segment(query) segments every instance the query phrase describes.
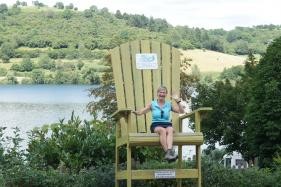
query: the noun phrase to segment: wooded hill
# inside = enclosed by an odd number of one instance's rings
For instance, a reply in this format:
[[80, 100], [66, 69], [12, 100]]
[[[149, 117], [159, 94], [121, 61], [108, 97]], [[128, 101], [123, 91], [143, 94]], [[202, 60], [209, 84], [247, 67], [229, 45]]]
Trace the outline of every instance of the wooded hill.
[[281, 27], [273, 25], [263, 25], [251, 27], [237, 27], [233, 30], [227, 31], [220, 29], [207, 30], [202, 28], [190, 28], [187, 26], [181, 26], [173, 27], [163, 19], [153, 18], [149, 18], [142, 15], [133, 15], [119, 12], [118, 10], [115, 14], [109, 12], [107, 8], [99, 9], [93, 6], [84, 11], [75, 11], [71, 9], [44, 8], [26, 7], [12, 7], [7, 10], [0, 10], [0, 44], [7, 42], [13, 43], [17, 47], [23, 46], [33, 48], [39, 47], [40, 48], [50, 47], [54, 49], [67, 48], [78, 48], [83, 46], [87, 49], [109, 49], [128, 40], [141, 39], [148, 39], [148, 38], [160, 40], [177, 47], [185, 49], [200, 48], [204, 48], [216, 51], [235, 54], [248, 54], [248, 50], [252, 50], [253, 53], [264, 53], [267, 44], [277, 37], [281, 35]]
[[[18, 3], [13, 6], [8, 8], [6, 4], [0, 4], [0, 43], [1, 47], [0, 54], [1, 61], [5, 63], [12, 62], [16, 62], [20, 58], [31, 58], [32, 67], [26, 68], [19, 62], [18, 66], [12, 68], [11, 65], [0, 67], [0, 76], [7, 76], [9, 70], [20, 72], [26, 72], [41, 68], [45, 75], [52, 76], [46, 83], [51, 83], [55, 76], [54, 72], [58, 70], [56, 66], [58, 59], [63, 62], [65, 58], [73, 63], [69, 69], [74, 70], [79, 61], [80, 63], [80, 69], [76, 67], [77, 74], [81, 75], [83, 68], [82, 63], [92, 68], [94, 59], [100, 61], [104, 57], [108, 50], [127, 41], [138, 39], [151, 39], [161, 41], [170, 44], [175, 47], [184, 49], [207, 49], [220, 52], [237, 55], [246, 55], [250, 51], [257, 54], [263, 54], [268, 44], [281, 35], [281, 25], [263, 25], [251, 27], [237, 27], [233, 30], [227, 31], [220, 29], [207, 30], [202, 28], [191, 28], [187, 26], [180, 26], [174, 27], [164, 19], [154, 18], [149, 18], [142, 15], [134, 15], [120, 12], [112, 13], [106, 8], [99, 9], [95, 6], [91, 6], [88, 10], [80, 11], [70, 6], [57, 6], [53, 8], [47, 7], [37, 3], [35, 7], [28, 7], [24, 4]], [[94, 79], [86, 81], [79, 81], [77, 76], [74, 81], [69, 83], [93, 82]], [[18, 73], [16, 76], [29, 77], [29, 73]], [[39, 58], [48, 60], [41, 62]], [[91, 62], [84, 62], [86, 60]]]

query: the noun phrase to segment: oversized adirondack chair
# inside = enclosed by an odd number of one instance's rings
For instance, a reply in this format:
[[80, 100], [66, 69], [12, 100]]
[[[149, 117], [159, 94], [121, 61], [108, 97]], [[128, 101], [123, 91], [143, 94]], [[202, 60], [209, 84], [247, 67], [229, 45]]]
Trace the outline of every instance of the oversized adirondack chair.
[[[111, 56], [113, 72], [115, 84], [118, 109], [112, 116], [117, 120], [116, 129], [116, 151], [115, 186], [119, 186], [119, 180], [127, 180], [127, 186], [130, 187], [132, 184], [132, 180], [139, 180], [161, 178], [161, 173], [168, 176], [164, 177], [177, 178], [177, 185], [181, 187], [181, 179], [192, 178], [196, 178], [198, 182], [198, 186], [201, 186], [201, 174], [200, 147], [203, 143], [203, 135], [200, 131], [200, 113], [211, 108], [200, 108], [190, 113], [179, 116], [178, 114], [172, 114], [172, 121], [175, 131], [174, 136], [174, 145], [178, 145], [178, 154], [179, 156], [177, 169], [167, 171], [165, 170], [133, 170], [131, 161], [132, 147], [140, 145], [160, 145], [159, 136], [155, 133], [150, 133], [151, 117], [150, 112], [145, 115], [137, 116], [130, 111], [142, 108], [148, 103], [156, 97], [157, 90], [160, 85], [165, 85], [168, 89], [168, 94], [175, 92], [179, 92], [180, 88], [180, 52], [176, 49], [166, 44], [153, 41], [141, 40], [143, 41], [134, 41], [123, 44], [111, 50]], [[182, 145], [196, 145], [196, 169], [182, 169]], [[137, 69], [136, 62], [136, 54], [143, 54], [145, 53], [152, 53], [157, 55], [157, 69]], [[182, 120], [195, 114], [195, 133], [182, 133]], [[126, 146], [127, 156], [127, 167], [124, 171], [119, 168], [119, 155], [121, 146]]]

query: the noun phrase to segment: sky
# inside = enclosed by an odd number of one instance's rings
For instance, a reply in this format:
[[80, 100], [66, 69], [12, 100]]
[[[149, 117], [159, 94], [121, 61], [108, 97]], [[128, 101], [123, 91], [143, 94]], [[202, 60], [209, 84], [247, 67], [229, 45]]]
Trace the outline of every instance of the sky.
[[[226, 30], [234, 29], [237, 26], [241, 26], [250, 27], [255, 25], [270, 24], [281, 25], [281, 13], [280, 9], [281, 5], [281, 1], [277, 0], [38, 0], [41, 2], [49, 6], [53, 6], [57, 2], [63, 2], [65, 6], [72, 2], [76, 8], [77, 6], [79, 10], [84, 10], [88, 8], [92, 5], [96, 6], [100, 9], [105, 7], [109, 9], [110, 12], [114, 13], [119, 9], [122, 13], [143, 14], [148, 17], [160, 18], [165, 19], [174, 26], [180, 25], [183, 26], [196, 27], [208, 29], [213, 29], [222, 28]], [[5, 3], [9, 5], [15, 4], [16, 0], [0, 0], [0, 3]], [[32, 5], [32, 0], [19, 0], [22, 1], [26, 1], [28, 5]]]

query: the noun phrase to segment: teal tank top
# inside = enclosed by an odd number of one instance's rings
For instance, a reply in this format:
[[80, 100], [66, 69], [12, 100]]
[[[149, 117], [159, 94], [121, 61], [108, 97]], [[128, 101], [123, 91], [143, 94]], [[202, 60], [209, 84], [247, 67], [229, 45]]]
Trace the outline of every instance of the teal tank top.
[[152, 123], [155, 122], [168, 122], [172, 121], [170, 119], [171, 106], [171, 102], [169, 101], [165, 101], [165, 103], [162, 108], [162, 110], [159, 106], [157, 100], [153, 100], [151, 104], [152, 118]]

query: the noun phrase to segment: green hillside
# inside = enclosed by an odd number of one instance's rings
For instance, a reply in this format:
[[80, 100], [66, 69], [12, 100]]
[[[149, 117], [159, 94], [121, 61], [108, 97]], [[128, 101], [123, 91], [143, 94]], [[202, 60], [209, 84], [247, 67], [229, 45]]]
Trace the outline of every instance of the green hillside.
[[[152, 18], [148, 18], [142, 15], [134, 15], [120, 12], [110, 13], [107, 8], [99, 9], [93, 5], [84, 11], [78, 11], [71, 8], [63, 9], [44, 7], [32, 7], [18, 6], [8, 7], [1, 3], [0, 8], [0, 83], [17, 83], [17, 77], [22, 77], [23, 83], [28, 83], [61, 84], [67, 83], [72, 84], [95, 84], [99, 82], [99, 78], [100, 74], [108, 69], [103, 59], [107, 54], [109, 49], [128, 41], [138, 39], [152, 39], [167, 43], [173, 46], [184, 50], [191, 49], [204, 49], [235, 55], [247, 55], [249, 51], [258, 54], [263, 54], [268, 44], [272, 42], [275, 38], [281, 35], [281, 27], [273, 25], [263, 25], [250, 28], [244, 27], [238, 27], [231, 31], [227, 31], [220, 29], [207, 30], [202, 28], [190, 28], [187, 26], [181, 26], [173, 27], [164, 19]], [[199, 68], [203, 71], [213, 71], [214, 64]], [[191, 54], [190, 58], [194, 58], [199, 64], [205, 62], [204, 58], [197, 58]], [[223, 62], [227, 68], [233, 61], [226, 57]]]

